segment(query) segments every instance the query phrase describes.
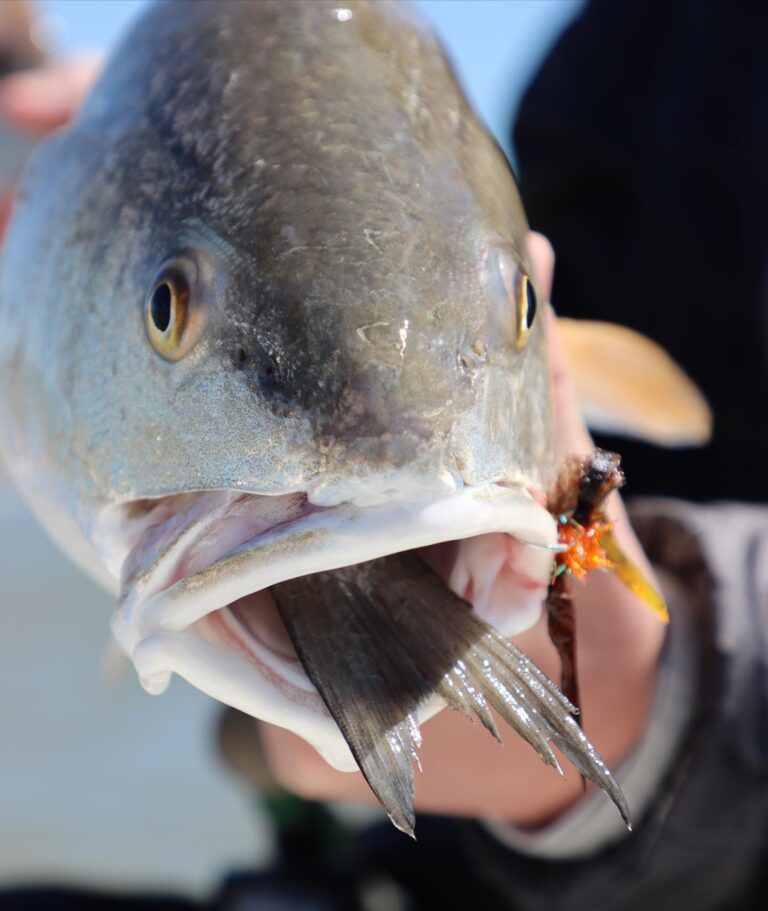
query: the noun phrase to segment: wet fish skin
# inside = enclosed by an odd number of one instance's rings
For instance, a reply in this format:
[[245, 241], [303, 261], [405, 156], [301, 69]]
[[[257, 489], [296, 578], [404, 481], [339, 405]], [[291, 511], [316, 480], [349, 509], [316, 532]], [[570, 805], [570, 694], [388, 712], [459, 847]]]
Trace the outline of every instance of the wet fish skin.
[[[518, 345], [511, 279], [531, 272], [525, 248], [527, 224], [506, 160], [469, 107], [436, 40], [399, 4], [350, 0], [342, 17], [334, 0], [240, 2], [196, 0], [157, 4], [143, 17], [114, 57], [73, 127], [46, 141], [31, 161], [0, 265], [0, 442], [16, 479], [53, 538], [93, 577], [122, 595], [115, 623], [123, 649], [144, 669], [153, 693], [204, 655], [225, 668], [204, 678], [208, 692], [279, 724], [288, 697], [266, 709], [237, 675], [229, 652], [194, 636], [202, 616], [183, 619], [185, 584], [212, 615], [272, 584], [261, 579], [270, 560], [291, 567], [291, 551], [310, 551], [300, 529], [307, 525], [325, 565], [344, 563], [330, 546], [357, 522], [371, 531], [373, 508], [392, 505], [391, 547], [420, 547], [462, 536], [446, 517], [488, 511], [472, 537], [534, 529], [535, 544], [550, 544], [555, 526], [528, 489], [545, 487], [551, 463], [550, 406], [543, 321], [534, 321], [526, 346]], [[389, 662], [400, 690], [378, 690], [379, 719], [339, 720], [354, 744], [373, 723], [373, 751], [390, 728], [410, 755], [412, 705], [433, 690], [495, 731], [489, 697], [474, 681], [486, 655], [508, 670], [510, 694], [540, 706], [541, 723], [515, 725], [551, 763], [547, 742], [569, 710], [509, 645], [474, 624], [471, 634], [446, 628], [436, 676], [426, 673], [420, 627], [412, 630], [414, 657]], [[144, 323], [145, 304], [159, 272], [168, 261], [182, 262], [190, 277], [192, 341], [186, 356], [172, 363], [151, 350]], [[236, 507], [246, 528], [247, 493], [278, 500], [288, 531], [275, 543], [246, 536], [216, 550], [211, 564], [170, 583], [202, 527], [211, 543]], [[367, 767], [399, 825], [409, 827], [409, 775], [400, 763], [393, 781]], [[325, 715], [298, 733], [328, 745]], [[301, 643], [305, 664], [328, 659], [328, 651]], [[450, 499], [439, 531], [425, 516]], [[405, 544], [404, 520], [430, 539]], [[179, 509], [179, 526], [154, 511]], [[357, 667], [365, 653], [350, 645], [349, 661]], [[147, 543], [157, 527], [164, 549]], [[541, 562], [528, 590], [542, 584]], [[459, 643], [468, 671], [457, 671]], [[226, 562], [233, 546], [244, 560]], [[376, 603], [391, 606], [395, 590]]]
[[[196, 489], [236, 487], [265, 493], [306, 488], [308, 479], [322, 477], [325, 488], [419, 463], [422, 473], [446, 471], [471, 483], [514, 474], [540, 482], [549, 462], [549, 412], [543, 330], [535, 324], [526, 350], [517, 353], [509, 341], [509, 302], [497, 273], [499, 255], [530, 272], [525, 246], [526, 221], [505, 159], [469, 108], [435, 39], [400, 4], [349, 2], [350, 20], [337, 21], [334, 2], [195, 2], [156, 4], [117, 52], [73, 127], [45, 143], [35, 156], [21, 190], [21, 203], [8, 238], [0, 295], [0, 379], [11, 394], [4, 403], [5, 446], [32, 496], [60, 512], [69, 533], [78, 537], [79, 516], [109, 503]], [[201, 339], [187, 358], [171, 365], [146, 344], [142, 307], [161, 262], [179, 253], [193, 259], [199, 280]], [[34, 312], [17, 312], [23, 300], [35, 300]]]

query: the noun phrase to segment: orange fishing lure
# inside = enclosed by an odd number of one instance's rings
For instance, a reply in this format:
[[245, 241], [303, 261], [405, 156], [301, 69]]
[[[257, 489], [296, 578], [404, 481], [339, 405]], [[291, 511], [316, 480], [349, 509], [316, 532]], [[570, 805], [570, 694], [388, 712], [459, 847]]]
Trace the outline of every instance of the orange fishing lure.
[[565, 465], [548, 497], [548, 506], [558, 525], [558, 541], [563, 549], [556, 555], [547, 600], [549, 635], [561, 658], [561, 689], [575, 706], [580, 706], [575, 643], [575, 621], [570, 578], [585, 580], [593, 570], [612, 571], [642, 601], [646, 604], [665, 622], [669, 620], [665, 602], [634, 563], [624, 554], [613, 534], [613, 524], [607, 520], [604, 511], [604, 502], [611, 491], [623, 486], [624, 480], [618, 455], [597, 449], [588, 457], [570, 459]]

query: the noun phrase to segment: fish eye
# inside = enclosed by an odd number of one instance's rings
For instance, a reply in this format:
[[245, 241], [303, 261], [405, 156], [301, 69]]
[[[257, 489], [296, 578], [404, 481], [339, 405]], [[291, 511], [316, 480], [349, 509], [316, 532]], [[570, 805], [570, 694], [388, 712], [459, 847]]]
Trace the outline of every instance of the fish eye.
[[537, 311], [537, 297], [531, 278], [520, 266], [519, 261], [511, 249], [505, 245], [494, 248], [490, 262], [495, 273], [495, 278], [492, 287], [496, 288], [499, 295], [502, 309], [501, 320], [505, 337], [518, 353], [524, 349], [535, 322]]
[[522, 274], [522, 285], [520, 299], [520, 330], [526, 333], [531, 330], [534, 322], [537, 310], [537, 300], [535, 290], [531, 281], [527, 275]]
[[191, 284], [183, 265], [176, 263], [163, 268], [153, 283], [146, 302], [145, 311], [146, 330], [150, 342], [155, 351], [167, 360], [174, 361], [184, 356], [191, 346], [189, 336]]

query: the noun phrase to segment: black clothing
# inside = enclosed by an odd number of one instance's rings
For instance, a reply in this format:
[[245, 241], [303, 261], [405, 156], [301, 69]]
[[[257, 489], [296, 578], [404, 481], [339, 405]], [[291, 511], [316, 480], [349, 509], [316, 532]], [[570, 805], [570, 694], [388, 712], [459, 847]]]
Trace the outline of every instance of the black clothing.
[[598, 435], [597, 444], [621, 453], [629, 482], [628, 494], [668, 495], [694, 500], [768, 501], [768, 368], [768, 115], [768, 3], [712, 2], [627, 3], [599, 0], [590, 3], [555, 45], [520, 104], [514, 135], [522, 196], [532, 227], [550, 237], [558, 257], [552, 301], [561, 315], [612, 321], [629, 325], [662, 344], [700, 386], [714, 411], [714, 438], [707, 448], [674, 452]]

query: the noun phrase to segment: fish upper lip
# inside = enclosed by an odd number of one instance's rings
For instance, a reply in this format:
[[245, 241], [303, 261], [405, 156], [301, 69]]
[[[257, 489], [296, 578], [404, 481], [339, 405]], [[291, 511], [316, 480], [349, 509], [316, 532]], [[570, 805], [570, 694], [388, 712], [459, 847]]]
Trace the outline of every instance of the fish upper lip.
[[[158, 560], [138, 585], [129, 587], [119, 602], [116, 623], [119, 632], [127, 623], [144, 636], [159, 631], [180, 631], [217, 609], [235, 600], [291, 578], [350, 565], [402, 551], [498, 532], [524, 537], [525, 541], [549, 548], [555, 541], [549, 516], [525, 488], [490, 485], [474, 487], [435, 500], [397, 502], [383, 506], [363, 508], [344, 504], [332, 507], [322, 507], [261, 532], [234, 547], [207, 566], [164, 587], [157, 584], [156, 576], [166, 570], [165, 559]], [[546, 514], [545, 522], [531, 522], [526, 530], [511, 526], [505, 515], [510, 506], [530, 504], [529, 517]], [[193, 540], [201, 538], [199, 529]], [[465, 523], [457, 528], [459, 518]]]

